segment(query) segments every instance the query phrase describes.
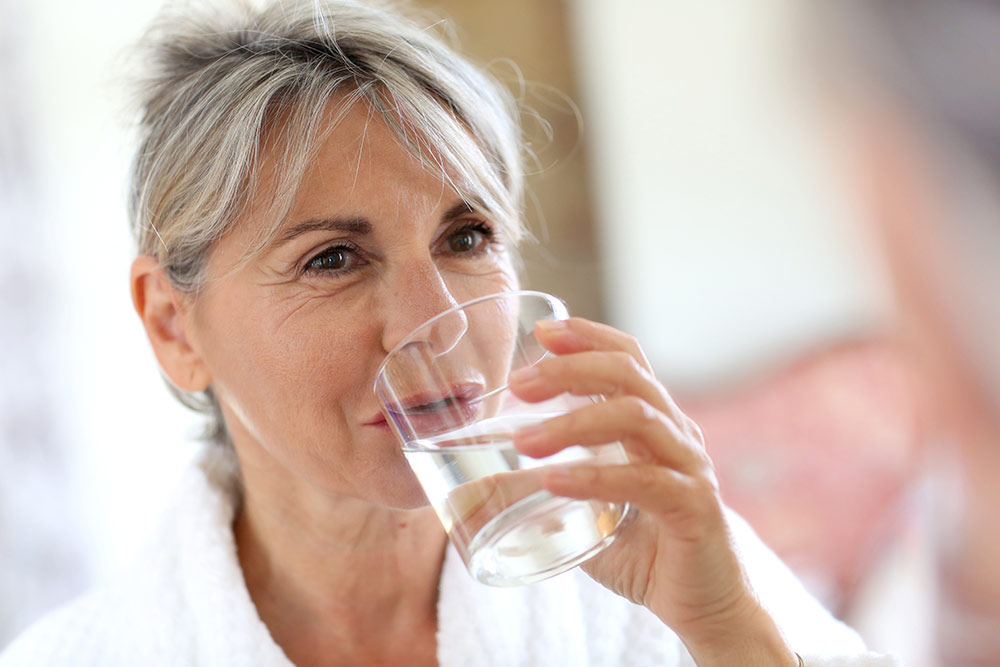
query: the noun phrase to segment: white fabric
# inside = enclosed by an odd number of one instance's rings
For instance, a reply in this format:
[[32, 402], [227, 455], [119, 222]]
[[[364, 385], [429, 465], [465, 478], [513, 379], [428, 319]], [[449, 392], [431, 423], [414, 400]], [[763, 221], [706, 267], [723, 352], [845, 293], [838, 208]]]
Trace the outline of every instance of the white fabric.
[[[287, 667], [291, 664], [256, 613], [239, 568], [231, 525], [236, 500], [235, 469], [231, 456], [210, 449], [183, 480], [172, 509], [136, 568], [111, 585], [105, 586], [43, 618], [0, 655], [0, 667], [89, 666], [248, 666]], [[694, 664], [677, 637], [649, 612], [605, 590], [578, 569], [540, 584], [506, 589], [490, 588], [472, 581], [456, 553], [449, 547], [441, 579], [439, 602], [438, 658], [441, 667], [578, 665], [689, 666]], [[858, 635], [830, 617], [742, 521], [733, 516], [736, 537], [761, 597], [780, 623], [790, 642], [811, 667], [860, 666], [880, 667], [895, 664], [893, 660], [865, 653]]]

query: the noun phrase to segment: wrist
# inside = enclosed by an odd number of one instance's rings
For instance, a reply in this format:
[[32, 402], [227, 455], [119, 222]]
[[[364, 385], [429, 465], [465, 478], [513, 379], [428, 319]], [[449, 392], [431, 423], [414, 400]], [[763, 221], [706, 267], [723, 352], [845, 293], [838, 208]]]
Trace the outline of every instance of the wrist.
[[710, 667], [728, 665], [741, 665], [741, 667], [797, 667], [801, 664], [799, 656], [792, 650], [769, 614], [757, 604], [755, 609], [743, 619], [729, 624], [709, 638], [697, 640], [681, 638], [698, 667]]

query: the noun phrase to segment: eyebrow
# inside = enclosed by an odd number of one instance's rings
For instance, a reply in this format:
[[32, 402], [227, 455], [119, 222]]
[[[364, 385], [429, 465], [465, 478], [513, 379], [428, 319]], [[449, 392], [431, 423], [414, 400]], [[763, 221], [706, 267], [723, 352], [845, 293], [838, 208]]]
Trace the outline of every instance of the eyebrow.
[[274, 245], [281, 245], [305, 234], [316, 231], [340, 231], [362, 236], [370, 234], [372, 230], [372, 225], [368, 220], [362, 217], [349, 217], [345, 218], [313, 218], [298, 223], [289, 228], [275, 240]]
[[476, 208], [474, 204], [463, 199], [446, 211], [442, 217], [442, 224], [450, 222], [464, 215], [475, 212]]
[[[274, 240], [273, 246], [279, 246], [305, 234], [317, 231], [340, 231], [359, 236], [371, 235], [374, 227], [368, 219], [358, 216], [351, 217], [315, 218], [304, 220], [290, 227]], [[450, 208], [442, 215], [441, 224], [446, 224], [464, 215], [475, 212], [476, 208], [472, 203], [462, 200]]]

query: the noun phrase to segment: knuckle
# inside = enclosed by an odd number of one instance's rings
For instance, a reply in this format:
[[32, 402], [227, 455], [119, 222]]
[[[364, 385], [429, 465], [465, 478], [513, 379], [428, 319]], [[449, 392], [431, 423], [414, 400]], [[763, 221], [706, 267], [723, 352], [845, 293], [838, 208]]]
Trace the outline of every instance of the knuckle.
[[703, 536], [711, 532], [721, 519], [723, 512], [720, 498], [717, 492], [706, 478], [696, 477], [687, 479], [684, 485], [683, 499], [676, 508], [677, 513], [686, 521], [688, 530], [694, 533]]
[[604, 365], [603, 374], [606, 378], [609, 385], [613, 385], [616, 393], [620, 394], [627, 378], [627, 370], [626, 361], [623, 353], [617, 352], [608, 352], [603, 364]]
[[718, 503], [717, 500], [719, 496], [719, 485], [716, 476], [710, 471], [703, 471], [694, 478], [694, 488], [696, 496], [700, 499], [700, 503], [706, 511], [714, 509]]
[[[709, 477], [714, 480], [715, 480], [716, 471], [714, 462], [708, 454], [703, 450], [698, 450], [695, 452], [696, 468], [696, 472], [701, 476]], [[714, 482], [717, 488], [717, 481]]]
[[630, 334], [626, 338], [626, 344], [632, 356], [640, 366], [644, 366], [644, 362], [646, 358], [641, 344], [637, 337]]
[[[626, 453], [627, 458], [630, 463], [643, 465], [650, 464], [655, 464], [657, 460], [656, 456], [646, 448], [640, 446], [636, 446], [628, 449]], [[636, 439], [632, 438], [628, 438], [622, 442], [630, 441], [634, 442]]]
[[576, 378], [570, 378], [566, 384], [566, 389], [570, 394], [579, 395], [590, 393], [586, 381]]
[[702, 451], [704, 451], [706, 447], [705, 440], [703, 432], [698, 424], [692, 422], [690, 432], [692, 438], [697, 444]]
[[620, 380], [624, 380], [630, 377], [641, 374], [643, 369], [635, 357], [627, 352], [623, 351], [616, 351], [611, 353], [613, 357]]
[[628, 392], [627, 388], [633, 384], [636, 373], [636, 367], [634, 358], [626, 352], [620, 351], [612, 351], [600, 353], [604, 358], [601, 362], [602, 369], [600, 374], [604, 380], [603, 385], [604, 393], [608, 395], [622, 395]]
[[613, 359], [616, 366], [619, 370], [629, 368], [632, 357], [629, 353], [619, 350], [615, 350], [607, 353], [611, 359]]
[[599, 466], [587, 465], [589, 466], [581, 466], [576, 469], [575, 474], [577, 481], [592, 486], [597, 486], [602, 484], [606, 480], [603, 472]]
[[641, 465], [636, 470], [636, 477], [635, 482], [637, 486], [644, 488], [654, 488], [661, 483], [659, 471], [654, 465]]
[[629, 418], [639, 425], [648, 425], [659, 421], [659, 413], [648, 403], [642, 398], [635, 396], [627, 396], [622, 399], [624, 403], [625, 409]]
[[575, 410], [549, 420], [547, 430], [551, 435], [571, 433], [579, 427], [582, 418], [578, 410]]
[[583, 340], [589, 339], [588, 332], [589, 321], [584, 318], [574, 316], [564, 320], [564, 321], [567, 328], [577, 337], [579, 337]]
[[549, 380], [561, 374], [566, 363], [565, 358], [558, 356], [550, 356], [535, 363], [535, 368], [544, 379]]
[[714, 497], [718, 497], [720, 492], [720, 487], [718, 479], [714, 472], [714, 466], [713, 468], [709, 462], [709, 467], [702, 476], [708, 492]]
[[682, 427], [685, 433], [694, 441], [703, 447], [705, 443], [703, 432], [700, 426], [692, 419], [686, 415], [682, 415]]

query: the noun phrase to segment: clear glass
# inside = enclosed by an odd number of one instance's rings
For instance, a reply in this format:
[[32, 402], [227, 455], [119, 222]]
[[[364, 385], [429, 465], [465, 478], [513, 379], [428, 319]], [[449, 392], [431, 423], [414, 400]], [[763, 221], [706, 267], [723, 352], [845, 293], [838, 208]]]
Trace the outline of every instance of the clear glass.
[[548, 465], [621, 464], [628, 460], [619, 442], [595, 447], [572, 446], [548, 458], [536, 459], [521, 455], [512, 445], [514, 430], [598, 401], [601, 397], [561, 395], [539, 403], [523, 403], [506, 387], [509, 373], [538, 363], [549, 354], [533, 336], [536, 321], [568, 318], [567, 306], [558, 298], [536, 291], [511, 291], [482, 297], [449, 309], [420, 326], [390, 352], [376, 376], [375, 391], [410, 465], [472, 576], [487, 585], [506, 586], [533, 582], [564, 572], [588, 559], [612, 543], [629, 512], [629, 505], [555, 497], [541, 486], [541, 473]]

